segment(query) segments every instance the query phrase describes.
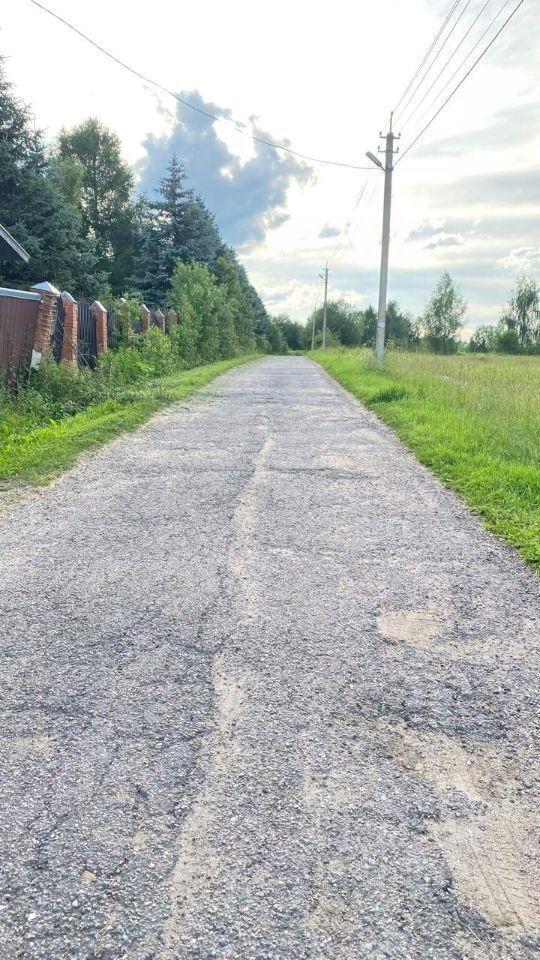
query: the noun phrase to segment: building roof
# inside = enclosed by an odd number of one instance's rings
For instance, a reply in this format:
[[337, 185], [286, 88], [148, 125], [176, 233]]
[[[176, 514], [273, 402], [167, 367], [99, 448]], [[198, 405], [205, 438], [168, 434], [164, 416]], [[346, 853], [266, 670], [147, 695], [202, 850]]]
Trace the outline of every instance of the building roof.
[[0, 260], [13, 260], [20, 259], [27, 263], [30, 258], [27, 252], [11, 235], [0, 223]]

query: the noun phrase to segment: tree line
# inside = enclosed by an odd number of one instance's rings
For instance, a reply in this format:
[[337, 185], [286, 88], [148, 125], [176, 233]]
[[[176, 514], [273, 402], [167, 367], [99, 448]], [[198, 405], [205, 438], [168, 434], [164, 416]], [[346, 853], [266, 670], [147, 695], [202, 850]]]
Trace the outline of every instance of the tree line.
[[[464, 350], [480, 353], [495, 352], [518, 354], [540, 354], [540, 287], [534, 279], [523, 276], [518, 279], [497, 324], [478, 327], [467, 342], [460, 336], [467, 305], [455, 282], [448, 273], [443, 273], [421, 315], [415, 318], [395, 301], [390, 301], [387, 306], [385, 339], [387, 347], [411, 350], [423, 349], [431, 352], [449, 354]], [[362, 310], [352, 306], [343, 299], [329, 301], [327, 307], [327, 345], [334, 346], [375, 348], [377, 312], [372, 305]], [[323, 308], [319, 306], [311, 315], [305, 325], [292, 321], [286, 314], [275, 317], [277, 334], [281, 343], [277, 348], [299, 351], [322, 346]]]
[[25, 288], [44, 278], [77, 297], [102, 300], [107, 306], [121, 298], [128, 304], [145, 302], [148, 307], [174, 307], [182, 322], [182, 349], [188, 362], [206, 362], [254, 350], [272, 351], [280, 341], [277, 330], [232, 247], [223, 242], [217, 223], [201, 197], [187, 187], [184, 166], [174, 156], [153, 198], [135, 195], [135, 174], [122, 156], [119, 137], [93, 117], [72, 129], [62, 131], [54, 144], [47, 143], [40, 131], [35, 129], [28, 107], [16, 99], [0, 59], [0, 218], [3, 224], [28, 251], [30, 262], [0, 262], [0, 285]]

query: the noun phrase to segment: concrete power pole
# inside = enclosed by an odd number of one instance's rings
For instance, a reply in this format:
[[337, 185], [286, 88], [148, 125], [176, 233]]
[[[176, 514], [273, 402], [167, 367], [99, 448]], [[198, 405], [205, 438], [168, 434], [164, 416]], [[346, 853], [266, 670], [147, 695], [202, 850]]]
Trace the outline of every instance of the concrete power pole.
[[323, 340], [322, 345], [323, 349], [326, 349], [327, 335], [327, 307], [328, 285], [328, 272], [329, 274], [328, 262], [327, 261], [324, 275], [320, 275], [325, 281], [324, 297], [323, 320]]
[[392, 180], [394, 165], [393, 161], [394, 155], [394, 141], [397, 137], [392, 131], [392, 115], [390, 121], [390, 128], [385, 138], [386, 144], [384, 149], [385, 159], [384, 166], [375, 155], [369, 152], [367, 156], [385, 172], [382, 238], [379, 293], [378, 314], [375, 351], [377, 363], [382, 363], [384, 356], [389, 259], [392, 189]]

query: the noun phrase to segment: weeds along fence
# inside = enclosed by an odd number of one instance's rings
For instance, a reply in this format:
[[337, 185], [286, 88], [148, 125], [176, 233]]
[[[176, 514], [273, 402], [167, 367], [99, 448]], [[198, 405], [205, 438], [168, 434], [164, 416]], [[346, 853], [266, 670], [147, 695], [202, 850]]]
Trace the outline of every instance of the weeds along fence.
[[[80, 367], [94, 368], [100, 355], [109, 349], [116, 349], [123, 344], [125, 336], [125, 325], [117, 309], [105, 309], [98, 301], [90, 302], [83, 299], [73, 303], [63, 294], [58, 297], [52, 334], [53, 354], [57, 362], [65, 361], [75, 363]], [[155, 326], [169, 335], [177, 322], [176, 312], [169, 310], [167, 317], [159, 310], [149, 312], [143, 304], [139, 317], [130, 323], [130, 328], [133, 333], [145, 333], [150, 326]], [[72, 311], [75, 305], [76, 322], [66, 323], [66, 312]]]
[[[51, 351], [56, 362], [93, 370], [101, 354], [110, 349], [116, 349], [124, 342], [126, 330], [125, 322], [121, 315], [121, 300], [117, 308], [107, 309], [98, 301], [76, 300], [67, 292], [60, 293], [49, 282], [34, 286], [31, 292], [0, 288], [0, 382], [12, 390], [27, 379], [31, 365], [38, 365], [44, 351]], [[142, 303], [138, 318], [130, 323], [132, 332], [144, 334], [152, 324], [169, 335], [178, 321], [176, 313], [170, 309], [166, 315], [160, 310], [150, 311]]]

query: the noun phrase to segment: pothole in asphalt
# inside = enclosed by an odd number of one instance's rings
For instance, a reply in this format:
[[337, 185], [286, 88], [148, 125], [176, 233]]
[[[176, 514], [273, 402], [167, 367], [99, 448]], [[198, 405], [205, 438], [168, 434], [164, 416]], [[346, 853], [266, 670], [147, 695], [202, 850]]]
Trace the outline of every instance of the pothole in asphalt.
[[445, 627], [445, 620], [440, 611], [430, 610], [402, 610], [383, 614], [378, 619], [377, 625], [380, 634], [386, 642], [397, 647], [403, 644], [409, 644], [419, 648], [429, 648], [437, 637], [441, 634]]

